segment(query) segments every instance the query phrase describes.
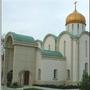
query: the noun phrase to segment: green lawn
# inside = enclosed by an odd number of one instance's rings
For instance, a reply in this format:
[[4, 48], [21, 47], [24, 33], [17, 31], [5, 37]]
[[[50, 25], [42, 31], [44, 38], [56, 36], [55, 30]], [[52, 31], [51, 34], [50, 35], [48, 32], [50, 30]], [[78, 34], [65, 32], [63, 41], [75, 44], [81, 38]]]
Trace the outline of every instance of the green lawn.
[[42, 90], [42, 89], [30, 88], [26, 89], [23, 90]]

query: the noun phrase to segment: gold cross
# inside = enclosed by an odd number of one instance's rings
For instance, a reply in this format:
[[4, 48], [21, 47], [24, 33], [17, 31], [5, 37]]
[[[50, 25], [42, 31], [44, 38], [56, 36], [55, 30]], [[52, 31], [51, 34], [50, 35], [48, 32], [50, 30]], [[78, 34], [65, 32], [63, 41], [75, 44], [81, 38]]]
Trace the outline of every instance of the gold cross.
[[76, 7], [77, 1], [74, 2], [75, 6], [75, 11], [76, 9]]

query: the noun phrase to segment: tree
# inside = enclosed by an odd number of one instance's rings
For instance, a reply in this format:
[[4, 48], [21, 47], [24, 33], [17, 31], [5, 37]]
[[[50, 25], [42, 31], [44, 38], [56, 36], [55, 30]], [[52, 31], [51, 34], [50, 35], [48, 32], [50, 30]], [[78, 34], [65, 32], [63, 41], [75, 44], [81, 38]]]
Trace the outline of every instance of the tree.
[[88, 74], [85, 70], [83, 71], [82, 80], [80, 84], [81, 90], [89, 90], [90, 88], [90, 76], [88, 76]]

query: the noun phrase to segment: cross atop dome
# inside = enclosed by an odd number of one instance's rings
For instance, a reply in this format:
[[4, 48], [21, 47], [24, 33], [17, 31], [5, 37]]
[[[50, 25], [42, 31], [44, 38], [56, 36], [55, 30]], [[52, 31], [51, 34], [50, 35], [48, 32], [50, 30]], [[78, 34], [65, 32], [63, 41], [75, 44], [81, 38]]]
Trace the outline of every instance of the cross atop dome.
[[75, 10], [76, 12], [76, 7], [77, 1], [74, 2], [75, 6]]

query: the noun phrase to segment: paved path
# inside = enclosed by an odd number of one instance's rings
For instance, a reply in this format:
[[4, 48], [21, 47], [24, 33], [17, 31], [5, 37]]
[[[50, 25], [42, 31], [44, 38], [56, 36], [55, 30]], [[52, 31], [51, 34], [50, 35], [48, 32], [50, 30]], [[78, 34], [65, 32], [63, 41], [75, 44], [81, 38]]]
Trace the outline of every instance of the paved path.
[[[43, 87], [31, 86], [31, 87], [32, 88], [36, 88], [44, 90], [80, 90], [78, 89], [56, 89]], [[23, 88], [9, 88], [5, 87], [7, 86], [3, 86], [2, 85], [1, 90], [23, 90]], [[29, 87], [27, 86], [25, 87], [24, 88], [31, 88]]]
[[78, 89], [58, 89], [50, 88], [42, 87], [32, 86], [32, 87], [45, 90], [80, 90]]
[[2, 90], [23, 90], [23, 88], [17, 88], [19, 89], [13, 88], [7, 88], [6, 86], [2, 86], [1, 89]]

